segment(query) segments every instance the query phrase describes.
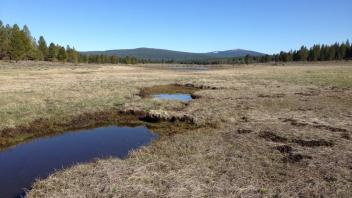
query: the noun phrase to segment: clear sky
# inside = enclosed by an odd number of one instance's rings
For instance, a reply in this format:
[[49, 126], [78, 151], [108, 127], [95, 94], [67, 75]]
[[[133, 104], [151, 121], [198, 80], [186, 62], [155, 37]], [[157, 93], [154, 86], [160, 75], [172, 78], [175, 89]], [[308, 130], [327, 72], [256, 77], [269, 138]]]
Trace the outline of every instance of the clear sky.
[[316, 43], [324, 43], [328, 44], [352, 38], [352, 0], [83, 0], [0, 0], [0, 19], [3, 23], [24, 25], [28, 25], [34, 37], [44, 36], [48, 42], [54, 42], [63, 45], [70, 44], [80, 51], [146, 47], [150, 47], [195, 52], [202, 52], [240, 48], [269, 53], [276, 53], [282, 50], [298, 49], [301, 45], [309, 46]]

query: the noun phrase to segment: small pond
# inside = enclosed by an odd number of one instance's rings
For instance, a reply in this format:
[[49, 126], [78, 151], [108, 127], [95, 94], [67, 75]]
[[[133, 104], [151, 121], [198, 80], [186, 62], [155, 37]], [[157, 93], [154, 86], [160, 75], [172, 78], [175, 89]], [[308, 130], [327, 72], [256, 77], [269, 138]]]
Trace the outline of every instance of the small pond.
[[152, 97], [157, 100], [174, 100], [183, 102], [187, 102], [192, 100], [192, 98], [191, 94], [177, 93], [173, 94], [153, 94]]
[[116, 157], [123, 158], [127, 156], [129, 151], [150, 143], [150, 142], [158, 136], [143, 126], [135, 127], [127, 127], [110, 126], [86, 130], [74, 131], [54, 136], [35, 139], [31, 141], [20, 144], [16, 146], [0, 152], [0, 198], [6, 198], [21, 197], [24, 193], [23, 189], [29, 189], [34, 181], [39, 178], [44, 178], [55, 171], [79, 163], [88, 162], [98, 158]]

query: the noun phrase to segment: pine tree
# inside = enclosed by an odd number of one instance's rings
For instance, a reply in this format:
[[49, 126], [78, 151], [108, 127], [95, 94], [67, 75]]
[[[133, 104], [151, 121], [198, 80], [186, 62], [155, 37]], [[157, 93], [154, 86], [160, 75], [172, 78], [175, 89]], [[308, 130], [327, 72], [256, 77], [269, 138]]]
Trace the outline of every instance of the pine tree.
[[347, 45], [344, 43], [343, 43], [339, 46], [338, 55], [338, 60], [341, 60], [346, 59], [346, 55], [348, 50]]
[[352, 46], [349, 41], [348, 39], [346, 42], [347, 50], [346, 59], [350, 60], [351, 58], [352, 60]]
[[0, 60], [5, 58], [8, 54], [10, 46], [9, 33], [9, 29], [5, 27], [4, 26], [1, 20], [0, 21]]
[[336, 51], [334, 46], [330, 46], [329, 48], [328, 46], [327, 53], [327, 60], [332, 61], [330, 60], [335, 60], [336, 56]]
[[321, 50], [320, 45], [314, 45], [310, 50], [310, 55], [309, 60], [312, 61], [318, 61], [319, 59], [320, 54]]
[[111, 56], [111, 60], [110, 63], [115, 64], [117, 64], [117, 56]]
[[10, 37], [10, 47], [9, 51], [10, 59], [12, 60], [16, 60], [16, 62], [22, 59], [26, 51], [25, 44], [23, 38], [23, 34], [20, 30], [17, 24], [15, 24], [12, 29]]
[[58, 51], [57, 59], [60, 61], [65, 62], [67, 58], [67, 56], [66, 51], [64, 47], [60, 47]]
[[79, 62], [84, 63], [89, 63], [89, 59], [87, 55], [81, 54], [79, 54]]
[[[264, 55], [263, 57], [262, 55], [262, 59], [261, 62], [266, 63], [270, 62], [270, 56], [268, 55]], [[235, 59], [234, 58], [233, 62], [237, 61]]]
[[251, 56], [247, 54], [245, 57], [245, 64], [250, 64], [252, 61]]
[[78, 63], [79, 54], [78, 53], [74, 48], [70, 48], [70, 47], [68, 44], [66, 48], [67, 57], [67, 61], [70, 62], [74, 63]]
[[42, 60], [42, 55], [39, 49], [38, 48], [37, 42], [35, 38], [33, 38], [31, 42], [31, 46], [32, 46], [30, 50], [27, 54], [27, 59], [32, 60]]
[[54, 43], [50, 43], [48, 50], [48, 54], [47, 57], [49, 61], [55, 61], [56, 59], [57, 54], [56, 49], [56, 47]]
[[304, 46], [302, 46], [298, 53], [299, 59], [301, 61], [307, 61], [308, 57], [308, 49]]
[[38, 43], [38, 48], [41, 53], [41, 60], [48, 60], [48, 48], [45, 40], [43, 36], [40, 36]]
[[289, 60], [289, 58], [288, 53], [281, 51], [279, 56], [279, 60], [283, 62], [288, 62]]
[[327, 47], [324, 45], [322, 45], [321, 48], [319, 60], [323, 61], [327, 61], [328, 59], [328, 54]]
[[28, 26], [25, 25], [22, 30], [21, 32], [22, 34], [21, 38], [22, 38], [25, 50], [24, 54], [23, 56], [27, 59], [33, 59], [36, 57], [33, 57], [35, 53], [35, 51], [34, 53], [35, 48], [33, 44], [33, 37], [32, 37], [29, 29]]

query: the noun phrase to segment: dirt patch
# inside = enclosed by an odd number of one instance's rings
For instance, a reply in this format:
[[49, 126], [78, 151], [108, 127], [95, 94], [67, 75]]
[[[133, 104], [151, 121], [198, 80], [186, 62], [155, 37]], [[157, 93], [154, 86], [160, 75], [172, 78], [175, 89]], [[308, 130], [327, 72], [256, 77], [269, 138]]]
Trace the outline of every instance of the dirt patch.
[[293, 149], [291, 146], [287, 145], [278, 145], [280, 146], [275, 146], [273, 149], [277, 150], [281, 153], [290, 153], [294, 150]]
[[189, 87], [197, 89], [210, 89], [214, 90], [223, 89], [220, 87], [218, 87], [206, 85], [197, 85], [189, 83], [185, 83], [187, 84], [182, 85], [184, 84], [176, 84], [174, 85], [180, 86]]
[[237, 133], [241, 134], [245, 134], [253, 132], [252, 130], [248, 129], [237, 129]]
[[310, 123], [299, 121], [295, 119], [289, 118], [282, 118], [280, 119], [284, 122], [288, 122], [292, 125], [295, 126], [310, 126], [316, 128], [328, 130], [334, 132], [347, 132], [347, 129], [340, 128], [332, 126], [316, 123]]
[[322, 110], [322, 108], [318, 108], [316, 107], [312, 108], [308, 107], [300, 107], [296, 109], [298, 110], [296, 111], [304, 111], [302, 112], [311, 111], [317, 111]]
[[300, 146], [307, 147], [316, 147], [325, 146], [330, 147], [334, 145], [332, 142], [328, 142], [328, 141], [322, 139], [316, 140], [305, 140], [299, 139], [295, 139], [291, 141], [300, 145]]
[[340, 128], [327, 125], [319, 124], [315, 124], [317, 125], [313, 125], [313, 127], [321, 129], [325, 129], [333, 132], [347, 132], [347, 129]]
[[243, 116], [240, 118], [242, 122], [249, 122], [249, 118], [245, 116]]
[[263, 138], [267, 140], [269, 140], [275, 142], [286, 142], [289, 140], [286, 138], [278, 135], [273, 132], [269, 131], [261, 131], [259, 135], [259, 137]]
[[303, 122], [299, 122], [298, 120], [290, 118], [282, 118], [281, 120], [284, 122], [289, 122], [291, 125], [296, 126], [307, 126], [308, 124]]
[[311, 91], [303, 92], [296, 92], [295, 95], [306, 96], [318, 96], [320, 93], [320, 91], [316, 90], [309, 90]]
[[286, 155], [282, 158], [282, 162], [287, 163], [297, 163], [303, 160], [304, 159], [312, 159], [312, 157], [307, 155], [305, 155], [298, 153], [294, 153], [292, 147], [288, 145], [281, 145], [273, 147], [273, 149], [277, 150], [281, 153]]
[[296, 163], [302, 161], [304, 159], [312, 159], [312, 157], [307, 155], [305, 155], [298, 153], [290, 153], [281, 160], [285, 163]]
[[277, 94], [273, 94], [269, 95], [265, 94], [258, 94], [258, 97], [261, 98], [282, 98], [286, 95], [285, 94], [279, 93]]
[[343, 138], [347, 140], [350, 140], [351, 138], [349, 133], [348, 132], [344, 132], [341, 134], [341, 138]]
[[335, 177], [330, 175], [326, 175], [325, 177], [324, 175], [324, 180], [330, 183], [332, 182], [336, 182], [337, 180], [337, 178]]
[[[166, 134], [176, 133], [176, 131], [182, 131], [184, 127], [188, 129], [196, 127], [192, 125], [192, 118], [186, 116], [180, 117], [174, 116], [164, 117], [152, 112], [147, 112], [130, 110], [124, 111], [108, 110], [110, 111], [103, 111], [91, 113], [84, 113], [74, 117], [65, 121], [53, 121], [49, 119], [38, 119], [26, 125], [21, 125], [14, 128], [6, 128], [0, 131], [0, 150], [16, 144], [33, 138], [61, 133], [67, 131], [96, 127], [113, 124], [118, 125], [134, 126], [143, 125], [143, 124], [158, 130], [159, 132], [166, 131]], [[175, 124], [175, 122], [185, 122], [181, 124]], [[151, 123], [145, 123], [145, 121], [154, 121]], [[153, 124], [153, 122], [158, 122], [158, 124]]]

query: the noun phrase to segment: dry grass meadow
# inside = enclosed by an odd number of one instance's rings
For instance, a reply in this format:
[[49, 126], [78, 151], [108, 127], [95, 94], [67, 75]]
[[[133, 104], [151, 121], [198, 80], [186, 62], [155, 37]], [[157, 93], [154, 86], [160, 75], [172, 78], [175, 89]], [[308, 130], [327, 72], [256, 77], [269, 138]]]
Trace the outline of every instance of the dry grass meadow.
[[[168, 117], [173, 116], [187, 116], [199, 128], [161, 137], [150, 145], [131, 153], [127, 159], [104, 159], [58, 171], [46, 179], [37, 181], [27, 197], [205, 197], [352, 197], [352, 62], [303, 64], [281, 66], [257, 65], [226, 67], [206, 71], [190, 72], [162, 69], [157, 66], [133, 66], [52, 64], [40, 62], [8, 63], [0, 61], [0, 137], [6, 146], [33, 137], [33, 134], [23, 134], [19, 131], [12, 135], [9, 129], [33, 124], [34, 120], [43, 119], [52, 122], [65, 122], [81, 114], [113, 110], [120, 111], [143, 111]], [[157, 101], [139, 95], [141, 88], [170, 84], [189, 85], [200, 88], [192, 94], [198, 97], [188, 104], [177, 102]]]

